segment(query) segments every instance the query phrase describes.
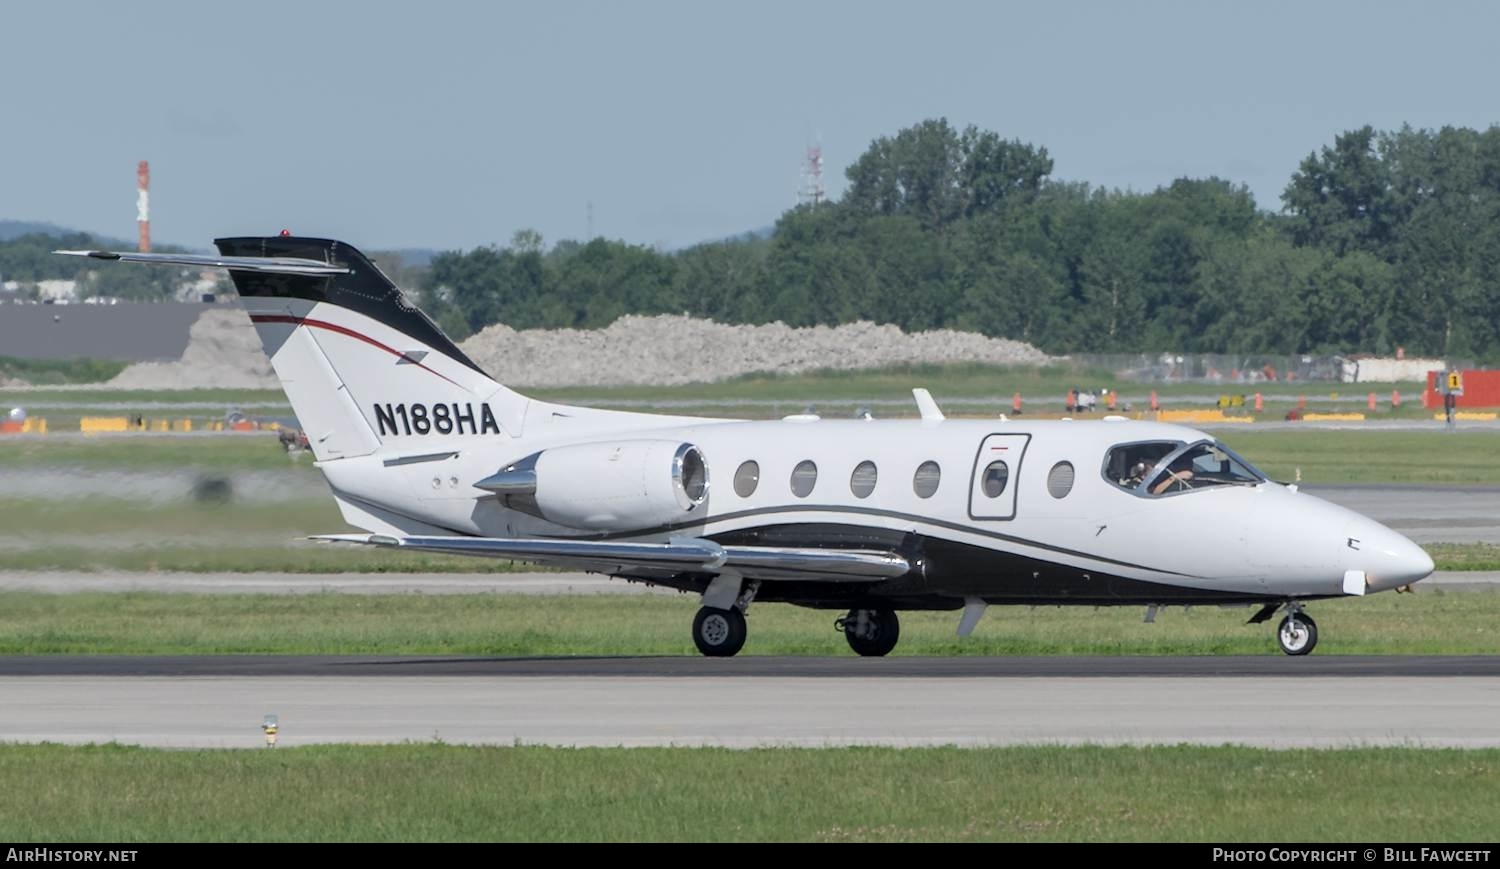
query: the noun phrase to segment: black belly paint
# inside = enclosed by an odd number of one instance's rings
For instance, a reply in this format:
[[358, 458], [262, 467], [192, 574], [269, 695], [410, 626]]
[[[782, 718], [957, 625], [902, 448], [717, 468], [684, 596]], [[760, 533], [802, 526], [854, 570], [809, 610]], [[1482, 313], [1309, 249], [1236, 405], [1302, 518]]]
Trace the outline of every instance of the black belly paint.
[[[948, 610], [962, 608], [965, 597], [977, 597], [991, 604], [1028, 605], [1176, 605], [1263, 602], [1267, 595], [1215, 591], [1133, 579], [1097, 569], [1088, 569], [931, 536], [862, 526], [827, 523], [776, 524], [705, 535], [721, 545], [752, 545], [809, 548], [865, 548], [894, 550], [910, 559], [915, 569], [906, 576], [874, 583], [827, 582], [815, 580], [762, 582], [756, 601], [793, 603], [818, 608], [866, 606], [902, 609]], [[698, 592], [705, 588], [709, 577], [691, 575], [627, 574], [622, 575]]]

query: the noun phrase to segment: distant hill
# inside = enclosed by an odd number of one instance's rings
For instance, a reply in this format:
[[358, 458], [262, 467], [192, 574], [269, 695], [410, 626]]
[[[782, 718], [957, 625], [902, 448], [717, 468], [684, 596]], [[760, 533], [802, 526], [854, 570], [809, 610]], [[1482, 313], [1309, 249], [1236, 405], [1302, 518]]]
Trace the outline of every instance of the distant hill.
[[81, 231], [69, 229], [48, 223], [27, 221], [0, 220], [0, 241], [8, 241], [25, 235], [40, 234], [60, 237], [80, 233]]
[[43, 222], [8, 220], [0, 219], [0, 242], [10, 241], [28, 235], [43, 235], [61, 238], [68, 236], [87, 235], [95, 239], [103, 247], [121, 248], [126, 247], [134, 248], [135, 242], [105, 237], [83, 230], [69, 228]]

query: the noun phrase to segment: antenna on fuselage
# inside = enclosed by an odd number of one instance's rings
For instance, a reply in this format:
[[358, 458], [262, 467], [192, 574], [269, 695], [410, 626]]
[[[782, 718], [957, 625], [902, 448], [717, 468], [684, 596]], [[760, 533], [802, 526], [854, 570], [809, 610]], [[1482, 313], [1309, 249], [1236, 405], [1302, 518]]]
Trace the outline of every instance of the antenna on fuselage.
[[920, 413], [921, 418], [926, 421], [940, 421], [946, 418], [928, 390], [924, 388], [914, 388], [912, 392]]

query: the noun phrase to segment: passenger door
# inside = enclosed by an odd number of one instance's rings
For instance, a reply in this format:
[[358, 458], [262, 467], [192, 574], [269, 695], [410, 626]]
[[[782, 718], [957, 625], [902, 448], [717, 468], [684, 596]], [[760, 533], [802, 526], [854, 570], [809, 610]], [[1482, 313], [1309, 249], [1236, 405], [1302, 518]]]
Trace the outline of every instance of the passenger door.
[[1030, 439], [1029, 434], [991, 434], [982, 441], [972, 470], [969, 517], [976, 520], [1008, 520], [1015, 518], [1017, 501], [1016, 492], [1022, 461]]

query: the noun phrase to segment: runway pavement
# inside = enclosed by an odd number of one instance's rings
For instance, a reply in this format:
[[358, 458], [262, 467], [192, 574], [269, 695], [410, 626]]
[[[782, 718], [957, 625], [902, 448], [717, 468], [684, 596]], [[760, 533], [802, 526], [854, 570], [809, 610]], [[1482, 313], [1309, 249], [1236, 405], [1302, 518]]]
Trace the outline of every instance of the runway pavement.
[[1500, 487], [1490, 486], [1440, 487], [1390, 484], [1370, 485], [1309, 485], [1300, 488], [1306, 492], [1368, 516], [1404, 534], [1417, 543], [1443, 542], [1500, 544]]
[[348, 677], [609, 678], [700, 678], [714, 680], [757, 678], [920, 678], [1099, 678], [1329, 678], [1354, 679], [1484, 677], [1500, 678], [1500, 656], [1266, 656], [967, 656], [882, 658], [743, 655], [723, 660], [692, 656], [581, 656], [533, 657], [228, 655], [214, 656], [95, 656], [49, 655], [0, 656], [0, 677]]
[[259, 726], [265, 714], [278, 715], [283, 747], [326, 742], [423, 742], [581, 746], [756, 746], [1094, 744], [1242, 744], [1275, 747], [1341, 747], [1379, 745], [1476, 747], [1500, 745], [1500, 677], [1214, 677], [898, 678], [877, 676], [843, 679], [762, 676], [743, 678], [489, 676], [373, 679], [354, 677], [0, 677], [0, 741], [113, 742], [155, 746], [256, 748], [264, 745]]

